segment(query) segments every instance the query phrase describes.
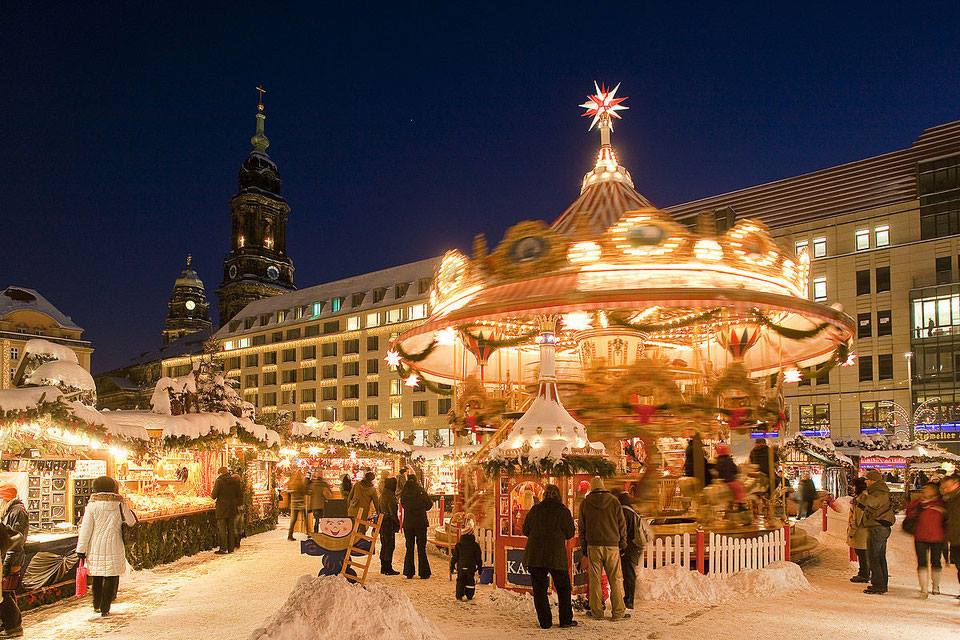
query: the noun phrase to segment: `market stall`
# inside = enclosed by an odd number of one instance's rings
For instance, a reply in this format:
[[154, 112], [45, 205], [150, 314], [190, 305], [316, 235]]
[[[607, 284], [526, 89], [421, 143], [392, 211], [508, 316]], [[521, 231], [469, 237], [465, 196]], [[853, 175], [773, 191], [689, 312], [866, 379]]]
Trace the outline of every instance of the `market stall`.
[[819, 491], [837, 497], [847, 496], [848, 492], [848, 481], [855, 468], [855, 464], [851, 458], [838, 450], [828, 438], [812, 437], [798, 433], [785, 440], [779, 449], [780, 460], [786, 480], [795, 488], [802, 474], [809, 473]]

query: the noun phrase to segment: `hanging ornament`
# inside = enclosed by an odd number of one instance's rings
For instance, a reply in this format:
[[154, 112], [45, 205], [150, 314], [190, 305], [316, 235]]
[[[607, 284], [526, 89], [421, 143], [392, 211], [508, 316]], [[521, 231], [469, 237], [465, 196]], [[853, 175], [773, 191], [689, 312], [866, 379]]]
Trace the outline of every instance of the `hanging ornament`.
[[412, 388], [418, 386], [420, 382], [420, 379], [418, 375], [412, 372], [404, 381], [404, 385]]
[[391, 368], [395, 369], [399, 367], [401, 363], [401, 357], [398, 351], [391, 349], [386, 354], [385, 359], [387, 363]]
[[799, 369], [795, 367], [791, 367], [784, 371], [784, 379], [783, 377], [785, 383], [797, 383], [801, 382], [803, 378], [802, 374]]

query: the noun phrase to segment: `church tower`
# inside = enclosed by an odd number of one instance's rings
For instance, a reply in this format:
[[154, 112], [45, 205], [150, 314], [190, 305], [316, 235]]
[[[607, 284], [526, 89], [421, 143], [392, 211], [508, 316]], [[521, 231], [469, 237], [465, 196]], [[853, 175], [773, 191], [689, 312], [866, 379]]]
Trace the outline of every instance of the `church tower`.
[[192, 260], [189, 254], [186, 260], [186, 265], [175, 282], [174, 288], [168, 303], [168, 313], [162, 333], [164, 344], [168, 344], [185, 335], [191, 334], [210, 329], [212, 324], [209, 315], [209, 305], [205, 295], [204, 285], [191, 265]]
[[266, 153], [269, 143], [264, 131], [265, 119], [262, 88], [258, 87], [260, 95], [256, 117], [256, 132], [251, 139], [252, 149], [241, 167], [238, 178], [239, 191], [230, 201], [232, 220], [231, 249], [224, 261], [223, 280], [218, 290], [220, 326], [224, 325], [252, 301], [289, 292], [295, 289], [293, 282], [294, 265], [286, 252], [286, 229], [290, 208], [281, 194], [281, 180], [277, 166]]

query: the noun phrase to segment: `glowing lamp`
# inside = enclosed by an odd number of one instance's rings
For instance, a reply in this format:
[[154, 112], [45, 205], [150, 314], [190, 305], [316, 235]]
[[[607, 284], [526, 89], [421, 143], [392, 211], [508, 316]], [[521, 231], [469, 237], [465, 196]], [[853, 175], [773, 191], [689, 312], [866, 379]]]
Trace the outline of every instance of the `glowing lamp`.
[[436, 332], [435, 337], [436, 343], [441, 346], [450, 346], [455, 344], [457, 339], [457, 331], [451, 327], [446, 328]]
[[601, 256], [601, 248], [596, 242], [590, 241], [584, 241], [573, 244], [569, 249], [567, 255], [568, 261], [572, 264], [586, 264], [596, 262]]
[[592, 318], [590, 314], [585, 312], [572, 312], [563, 315], [562, 320], [564, 328], [573, 331], [582, 331], [592, 328]]
[[802, 381], [803, 377], [800, 371], [796, 367], [792, 367], [784, 371], [784, 383], [798, 383]]
[[386, 353], [385, 360], [390, 367], [394, 369], [399, 367], [402, 359], [398, 351], [391, 349]]
[[416, 387], [420, 383], [420, 379], [418, 375], [412, 372], [404, 381], [404, 385], [408, 387]]

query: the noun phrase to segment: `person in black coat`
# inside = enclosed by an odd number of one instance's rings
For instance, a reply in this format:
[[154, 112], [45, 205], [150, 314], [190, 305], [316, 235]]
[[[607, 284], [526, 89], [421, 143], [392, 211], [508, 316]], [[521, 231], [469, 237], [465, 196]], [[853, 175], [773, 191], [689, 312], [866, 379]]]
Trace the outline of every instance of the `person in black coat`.
[[410, 475], [401, 492], [400, 502], [404, 510], [403, 529], [406, 546], [403, 573], [406, 578], [411, 579], [415, 572], [414, 554], [416, 550], [419, 578], [428, 579], [431, 574], [426, 548], [427, 540], [428, 523], [427, 512], [433, 507], [433, 500], [422, 487], [415, 476]]
[[235, 528], [235, 520], [241, 500], [240, 487], [226, 467], [221, 467], [217, 478], [212, 489], [211, 498], [216, 501], [215, 516], [217, 523], [220, 549], [215, 554], [223, 554], [230, 553], [234, 550], [236, 533]]
[[476, 576], [483, 564], [483, 557], [482, 550], [477, 542], [472, 530], [468, 529], [461, 536], [458, 542], [453, 549], [450, 564], [450, 573], [457, 573], [456, 589], [455, 594], [458, 601], [462, 599], [472, 600], [475, 594], [476, 584]]
[[642, 549], [637, 546], [636, 535], [640, 517], [633, 508], [633, 500], [629, 493], [619, 491], [616, 495], [621, 505], [626, 523], [626, 534], [627, 546], [620, 550], [624, 590], [624, 602], [627, 609], [634, 609], [634, 598], [636, 583], [637, 567], [640, 561]]
[[14, 536], [10, 540], [10, 545], [3, 555], [3, 600], [0, 604], [0, 619], [3, 627], [4, 637], [15, 637], [22, 634], [22, 617], [16, 599], [16, 591], [19, 586], [25, 555], [24, 547], [29, 532], [29, 517], [23, 503], [17, 496], [17, 488], [11, 484], [0, 486], [0, 498], [4, 507], [2, 522]]
[[817, 490], [815, 485], [808, 472], [803, 472], [798, 487], [797, 496], [799, 517], [803, 518], [807, 517], [813, 513], [813, 506], [817, 496]]
[[540, 627], [546, 629], [552, 627], [552, 615], [548, 597], [549, 582], [551, 578], [557, 593], [559, 608], [559, 627], [564, 628], [578, 626], [573, 617], [571, 594], [571, 583], [566, 544], [575, 534], [574, 520], [570, 510], [563, 504], [560, 489], [552, 484], [545, 487], [543, 499], [532, 507], [524, 519], [523, 534], [528, 538], [524, 553], [524, 564], [531, 576], [534, 602]]
[[380, 546], [381, 575], [400, 575], [393, 569], [392, 564], [396, 542], [396, 534], [400, 529], [400, 522], [398, 512], [398, 500], [396, 494], [398, 481], [396, 477], [389, 477], [384, 481], [383, 490], [380, 496], [378, 511], [382, 520], [380, 532], [381, 548]]

